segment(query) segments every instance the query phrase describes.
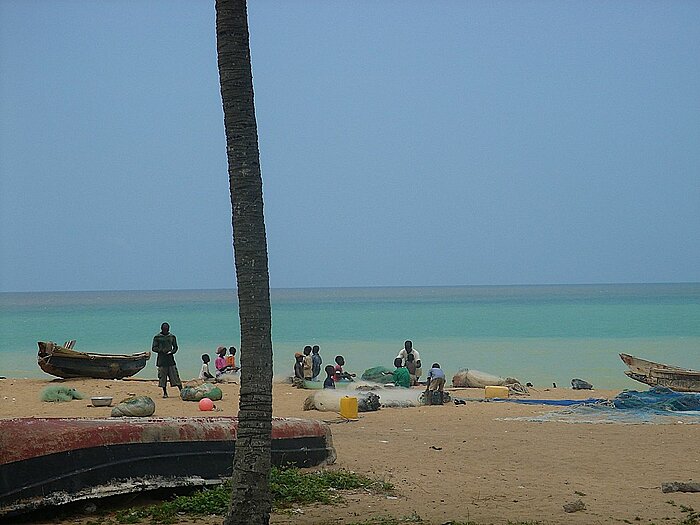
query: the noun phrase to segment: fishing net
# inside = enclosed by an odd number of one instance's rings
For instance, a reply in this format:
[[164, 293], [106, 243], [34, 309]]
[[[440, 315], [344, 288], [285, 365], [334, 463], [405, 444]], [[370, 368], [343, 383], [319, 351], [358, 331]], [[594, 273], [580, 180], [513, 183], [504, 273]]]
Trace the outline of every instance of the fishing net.
[[386, 367], [382, 366], [378, 366], [376, 367], [370, 368], [364, 371], [361, 377], [362, 380], [382, 384], [387, 384], [393, 382], [392, 370]]
[[568, 404], [570, 408], [560, 411], [550, 412], [536, 417], [510, 418], [511, 419], [542, 422], [591, 423], [621, 423], [634, 424], [645, 423], [664, 424], [673, 423], [696, 424], [700, 423], [700, 394], [676, 392], [664, 387], [654, 387], [647, 391], [624, 391], [611, 400], [594, 399], [582, 400], [512, 400], [512, 402], [535, 404], [563, 405]]
[[629, 391], [624, 391], [614, 398], [613, 401], [615, 408], [627, 410], [635, 410], [661, 412], [673, 412], [700, 411], [700, 394], [677, 392], [665, 387], [655, 387], [645, 392]]
[[187, 386], [183, 388], [180, 393], [181, 399], [185, 401], [195, 401], [197, 402], [204, 398], [208, 398], [214, 401], [222, 400], [223, 394], [220, 388], [210, 383], [206, 383], [196, 386]]
[[378, 411], [381, 405], [380, 402], [380, 397], [376, 394], [372, 392], [367, 392], [365, 393], [360, 393], [358, 396], [358, 411], [363, 412]]
[[152, 415], [155, 411], [155, 403], [149, 396], [133, 396], [123, 400], [112, 409], [111, 414], [112, 417], [147, 417]]
[[40, 395], [40, 399], [45, 402], [66, 402], [75, 399], [80, 400], [84, 399], [84, 395], [75, 389], [64, 386], [52, 385], [45, 388]]
[[452, 402], [452, 398], [449, 392], [429, 391], [424, 391], [419, 398], [419, 404], [424, 405], [438, 405], [447, 404]]

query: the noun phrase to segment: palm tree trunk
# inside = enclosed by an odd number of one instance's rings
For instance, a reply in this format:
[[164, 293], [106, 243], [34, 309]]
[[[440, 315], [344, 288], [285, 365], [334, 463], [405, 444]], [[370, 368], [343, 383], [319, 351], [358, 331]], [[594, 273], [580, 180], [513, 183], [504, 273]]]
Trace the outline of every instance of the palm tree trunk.
[[233, 469], [231, 510], [225, 519], [224, 524], [268, 524], [271, 507], [269, 476], [271, 464], [272, 372], [271, 311], [270, 306], [267, 246], [263, 209], [262, 184], [255, 113], [246, 4], [245, 0], [216, 0], [216, 13], [217, 53], [227, 146], [232, 214], [234, 255], [236, 269], [241, 335], [241, 380], [238, 431]]

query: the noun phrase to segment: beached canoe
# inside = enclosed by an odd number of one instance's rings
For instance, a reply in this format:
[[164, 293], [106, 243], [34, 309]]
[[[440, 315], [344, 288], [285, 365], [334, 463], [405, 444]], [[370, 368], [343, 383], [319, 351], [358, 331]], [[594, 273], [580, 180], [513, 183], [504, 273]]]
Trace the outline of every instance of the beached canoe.
[[125, 355], [117, 355], [81, 352], [52, 342], [38, 342], [38, 363], [43, 372], [62, 378], [73, 378], [77, 377], [111, 379], [119, 379], [132, 376], [144, 368], [151, 355], [149, 351]]
[[639, 358], [628, 354], [620, 353], [620, 357], [630, 370], [624, 372], [630, 378], [653, 387], [658, 386], [666, 387], [676, 391], [685, 392], [700, 392], [700, 371], [693, 370], [675, 366], [658, 363]]
[[[172, 487], [217, 485], [231, 475], [238, 425], [237, 418], [215, 418], [163, 418], [59, 419], [26, 418], [0, 420], [0, 517], [73, 502]], [[315, 420], [274, 418], [272, 430], [272, 464], [308, 467], [334, 462], [336, 456], [329, 425]]]

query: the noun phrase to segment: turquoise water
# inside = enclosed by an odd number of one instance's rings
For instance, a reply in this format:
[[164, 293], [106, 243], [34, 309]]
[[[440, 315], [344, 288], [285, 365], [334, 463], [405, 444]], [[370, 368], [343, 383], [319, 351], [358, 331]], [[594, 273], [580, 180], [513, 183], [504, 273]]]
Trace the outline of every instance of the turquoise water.
[[[437, 360], [450, 375], [463, 366], [544, 386], [567, 386], [572, 377], [585, 379], [602, 388], [636, 388], [641, 385], [626, 378], [619, 351], [700, 370], [700, 284], [681, 284], [392, 288], [282, 289], [272, 291], [274, 364], [276, 376], [292, 371], [293, 354], [307, 344], [319, 344], [325, 364], [338, 354], [346, 356], [347, 369], [358, 372], [380, 364], [390, 366], [405, 339], [412, 339], [426, 366]], [[182, 377], [195, 377], [205, 352], [213, 356], [216, 346], [240, 345], [235, 292], [227, 290], [200, 290], [196, 291], [145, 291], [0, 294], [0, 375], [11, 377], [48, 377], [36, 365], [36, 341], [76, 339], [79, 350], [109, 353], [133, 352], [150, 349], [151, 339], [163, 321], [168, 321], [179, 342], [178, 364]], [[153, 358], [138, 376], [155, 377], [155, 364]]]

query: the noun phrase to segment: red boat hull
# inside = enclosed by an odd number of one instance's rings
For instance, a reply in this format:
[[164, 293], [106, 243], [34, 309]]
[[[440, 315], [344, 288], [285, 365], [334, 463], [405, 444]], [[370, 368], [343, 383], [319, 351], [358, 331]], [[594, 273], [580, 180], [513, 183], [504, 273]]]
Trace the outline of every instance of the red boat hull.
[[[24, 418], [0, 421], [0, 517], [47, 506], [125, 493], [168, 487], [217, 484], [231, 475], [238, 423], [236, 418], [181, 418], [49, 419]], [[306, 467], [335, 462], [335, 455], [329, 426], [316, 420], [274, 419], [272, 431], [272, 464]]]

